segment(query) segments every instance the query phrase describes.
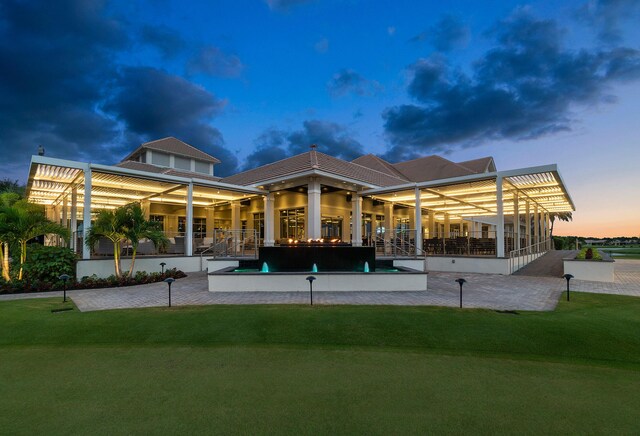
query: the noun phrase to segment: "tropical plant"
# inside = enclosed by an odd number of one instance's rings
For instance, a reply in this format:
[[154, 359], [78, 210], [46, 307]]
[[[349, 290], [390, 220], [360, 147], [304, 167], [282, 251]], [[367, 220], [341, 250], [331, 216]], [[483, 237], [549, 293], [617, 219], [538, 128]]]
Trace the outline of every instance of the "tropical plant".
[[59, 224], [52, 222], [46, 218], [43, 206], [30, 203], [24, 199], [6, 203], [0, 204], [0, 239], [3, 245], [2, 263], [3, 267], [3, 278], [7, 281], [11, 281], [9, 254], [11, 247], [15, 252], [16, 246], [19, 253], [19, 266], [18, 280], [22, 280], [24, 264], [27, 256], [27, 242], [39, 236], [53, 234], [68, 239], [69, 233], [67, 229]]
[[126, 275], [131, 275], [133, 271], [138, 247], [141, 239], [149, 239], [157, 249], [168, 246], [169, 242], [160, 228], [160, 223], [147, 220], [139, 203], [131, 203], [112, 210], [103, 210], [99, 211], [95, 220], [87, 233], [86, 245], [93, 248], [103, 236], [113, 243], [115, 276], [118, 278], [122, 277], [121, 258], [122, 245], [127, 241], [131, 241], [132, 253], [131, 265]]
[[557, 218], [560, 221], [568, 222], [572, 221], [572, 212], [551, 212], [549, 215], [550, 223], [551, 221], [550, 234], [551, 239], [553, 236], [554, 223]]

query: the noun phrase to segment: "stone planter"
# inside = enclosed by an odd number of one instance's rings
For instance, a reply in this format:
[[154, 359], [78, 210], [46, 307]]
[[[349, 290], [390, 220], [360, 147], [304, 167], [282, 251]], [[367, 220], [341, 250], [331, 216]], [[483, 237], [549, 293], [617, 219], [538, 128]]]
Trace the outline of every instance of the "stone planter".
[[564, 267], [564, 273], [573, 275], [575, 279], [602, 282], [614, 282], [614, 261], [610, 259], [597, 260], [580, 260], [571, 258], [567, 259], [563, 259]]

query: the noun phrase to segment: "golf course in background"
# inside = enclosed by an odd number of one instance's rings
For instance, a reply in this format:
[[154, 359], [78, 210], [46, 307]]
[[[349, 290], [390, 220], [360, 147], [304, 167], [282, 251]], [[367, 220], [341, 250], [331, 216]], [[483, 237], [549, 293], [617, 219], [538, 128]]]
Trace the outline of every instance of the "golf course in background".
[[225, 433], [265, 434], [336, 433], [400, 434], [413, 433], [584, 433], [631, 434], [640, 432], [640, 298], [572, 292], [572, 302], [561, 301], [554, 312], [507, 312], [429, 307], [320, 306], [217, 306], [144, 309], [81, 313], [76, 310], [52, 313], [56, 309], [72, 306], [51, 298], [0, 302], [0, 428], [4, 434], [202, 434]]

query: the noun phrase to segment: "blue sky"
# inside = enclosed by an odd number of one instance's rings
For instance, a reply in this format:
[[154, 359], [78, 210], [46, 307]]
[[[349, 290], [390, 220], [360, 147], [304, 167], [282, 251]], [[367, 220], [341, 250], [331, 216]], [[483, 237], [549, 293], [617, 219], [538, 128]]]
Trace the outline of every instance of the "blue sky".
[[348, 159], [371, 152], [395, 161], [433, 153], [460, 161], [492, 154], [501, 169], [557, 162], [578, 206], [573, 224], [558, 227], [560, 233], [602, 235], [640, 234], [640, 210], [636, 170], [638, 160], [640, 55], [640, 0], [616, 0], [549, 2], [472, 1], [258, 0], [181, 2], [169, 0], [143, 2], [62, 0], [54, 2], [5, 0], [0, 6], [0, 151], [5, 159], [5, 176], [25, 180], [30, 157], [42, 143], [50, 156], [112, 164], [141, 142], [172, 134], [222, 159], [219, 174], [227, 174], [304, 151], [315, 141], [324, 152]]

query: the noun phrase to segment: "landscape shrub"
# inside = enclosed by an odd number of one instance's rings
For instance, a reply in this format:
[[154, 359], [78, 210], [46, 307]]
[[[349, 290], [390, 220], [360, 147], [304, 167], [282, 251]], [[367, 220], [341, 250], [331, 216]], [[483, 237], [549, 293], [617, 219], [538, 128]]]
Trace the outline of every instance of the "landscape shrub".
[[576, 257], [576, 259], [581, 260], [589, 260], [600, 261], [602, 260], [602, 256], [596, 248], [590, 247], [585, 247], [580, 251]]
[[40, 244], [30, 244], [27, 248], [27, 259], [24, 265], [24, 280], [32, 283], [36, 282], [51, 283], [55, 286], [62, 284], [59, 279], [59, 275], [66, 274], [72, 277], [71, 282], [75, 274], [75, 268], [76, 256], [72, 250], [68, 248], [51, 246], [44, 246]]
[[[175, 268], [167, 270], [163, 273], [154, 272], [150, 273], [140, 271], [132, 276], [123, 276], [119, 278], [114, 275], [104, 278], [99, 278], [95, 275], [91, 276], [86, 276], [77, 281], [72, 278], [67, 284], [67, 289], [95, 289], [113, 287], [129, 286], [143, 284], [158, 282], [170, 277], [176, 279], [182, 278], [188, 276], [182, 271]], [[0, 278], [0, 294], [43, 292], [55, 290], [62, 290], [63, 286], [61, 281], [56, 278], [56, 281], [40, 281], [24, 280], [20, 282], [15, 281], [7, 283]]]

